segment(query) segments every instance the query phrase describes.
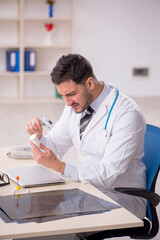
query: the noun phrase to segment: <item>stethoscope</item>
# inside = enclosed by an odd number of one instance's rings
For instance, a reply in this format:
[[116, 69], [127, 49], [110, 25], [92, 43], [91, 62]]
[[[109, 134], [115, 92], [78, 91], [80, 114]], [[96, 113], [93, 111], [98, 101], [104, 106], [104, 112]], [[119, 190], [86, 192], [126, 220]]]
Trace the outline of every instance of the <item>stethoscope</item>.
[[[116, 102], [119, 94], [119, 90], [117, 88], [117, 92], [114, 100], [108, 114], [104, 129], [106, 130], [107, 128], [108, 123], [111, 113]], [[51, 121], [44, 118], [41, 120], [41, 121], [43, 125], [49, 128], [53, 128], [51, 127], [53, 126]], [[71, 138], [74, 136], [70, 137], [65, 136], [67, 137], [63, 136], [66, 138]], [[70, 116], [69, 114], [68, 121], [70, 117]], [[71, 112], [72, 114], [72, 110], [71, 108]]]
[[[117, 92], [115, 98], [109, 111], [105, 125], [104, 130], [108, 129], [107, 128], [108, 123], [111, 113], [116, 102], [119, 94], [119, 90], [117, 88]], [[71, 138], [74, 136], [70, 137], [65, 137], [67, 138]], [[72, 110], [71, 108], [71, 112], [72, 114]], [[68, 118], [68, 120], [69, 120], [69, 119]], [[77, 127], [77, 129], [78, 129], [78, 128]], [[73, 135], [74, 135], [74, 134], [73, 133]]]
[[112, 111], [117, 99], [119, 94], [119, 90], [117, 88], [117, 92], [115, 98], [109, 111], [105, 125], [104, 129], [106, 130], [107, 128], [108, 122]]

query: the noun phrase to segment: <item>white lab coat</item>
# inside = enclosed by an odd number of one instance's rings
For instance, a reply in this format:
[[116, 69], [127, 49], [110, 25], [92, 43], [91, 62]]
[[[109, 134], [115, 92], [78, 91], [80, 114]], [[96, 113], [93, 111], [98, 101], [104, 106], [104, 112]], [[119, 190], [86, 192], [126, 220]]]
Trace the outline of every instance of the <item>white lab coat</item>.
[[135, 187], [146, 188], [146, 182], [145, 167], [141, 160], [144, 153], [143, 146], [145, 130], [146, 125], [140, 109], [135, 102], [124, 95], [120, 93], [115, 104], [109, 119], [108, 125], [106, 130], [104, 129], [108, 113], [116, 96], [117, 88], [108, 85], [110, 92], [102, 103], [86, 128], [80, 141], [79, 132], [79, 125], [82, 114], [76, 114], [71, 108], [66, 106], [60, 119], [49, 133], [47, 137], [42, 137], [42, 142], [51, 149], [61, 158], [62, 158], [65, 153], [73, 144], [77, 151], [79, 163], [78, 168], [78, 177], [81, 182], [88, 182], [92, 184], [103, 192], [105, 193], [106, 189], [120, 186], [127, 187]]

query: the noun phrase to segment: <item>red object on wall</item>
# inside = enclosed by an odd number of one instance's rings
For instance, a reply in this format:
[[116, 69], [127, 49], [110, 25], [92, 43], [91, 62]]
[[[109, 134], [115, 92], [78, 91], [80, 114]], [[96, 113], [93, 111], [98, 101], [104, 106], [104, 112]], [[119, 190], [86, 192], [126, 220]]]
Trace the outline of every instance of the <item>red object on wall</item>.
[[54, 24], [50, 23], [46, 23], [45, 26], [46, 30], [49, 32], [53, 30], [54, 26]]

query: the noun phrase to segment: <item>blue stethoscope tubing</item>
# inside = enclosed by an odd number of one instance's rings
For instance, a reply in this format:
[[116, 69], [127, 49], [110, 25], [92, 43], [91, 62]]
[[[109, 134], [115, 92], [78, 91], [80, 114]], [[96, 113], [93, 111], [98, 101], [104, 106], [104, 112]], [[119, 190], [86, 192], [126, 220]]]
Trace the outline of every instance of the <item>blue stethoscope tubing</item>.
[[115, 98], [111, 107], [109, 111], [105, 125], [105, 128], [104, 129], [106, 130], [109, 119], [112, 111], [117, 99], [119, 94], [119, 90], [117, 88], [117, 92]]
[[[117, 88], [117, 92], [115, 98], [109, 111], [105, 125], [104, 129], [106, 130], [109, 119], [112, 111], [117, 99], [119, 94], [119, 90]], [[71, 112], [72, 114], [72, 109], [70, 110]]]

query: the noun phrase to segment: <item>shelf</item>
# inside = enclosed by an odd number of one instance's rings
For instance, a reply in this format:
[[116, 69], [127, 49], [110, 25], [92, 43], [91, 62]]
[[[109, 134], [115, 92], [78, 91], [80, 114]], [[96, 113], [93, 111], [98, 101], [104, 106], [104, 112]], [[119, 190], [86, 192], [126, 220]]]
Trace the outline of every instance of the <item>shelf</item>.
[[24, 76], [49, 76], [51, 71], [24, 71]]
[[52, 22], [61, 21], [59, 22], [64, 21], [72, 21], [72, 19], [70, 18], [57, 18], [51, 17], [53, 18], [25, 18], [22, 20], [27, 21], [43, 21]]
[[[48, 10], [48, 4], [46, 4], [46, 0], [0, 0], [0, 34], [1, 32], [0, 42], [0, 99], [15, 99], [21, 101], [26, 99], [49, 98], [54, 98], [56, 94], [55, 86], [50, 79], [50, 73], [55, 65], [60, 56], [72, 53], [73, 33], [74, 0], [56, 0], [54, 7], [54, 17], [49, 17]], [[12, 72], [6, 71], [6, 63], [7, 58], [6, 52], [10, 50], [19, 50], [19, 60], [20, 72]], [[26, 58], [25, 51], [35, 51], [35, 71], [25, 71], [25, 62]], [[55, 25], [53, 27], [52, 32], [48, 32], [45, 25], [46, 23]], [[12, 65], [17, 61], [12, 54]], [[34, 63], [34, 58], [31, 59], [31, 54], [27, 61], [31, 61]]]
[[[22, 74], [23, 72], [24, 76], [49, 76], [51, 71], [23, 71]], [[7, 76], [11, 77], [14, 76], [19, 76], [20, 74], [20, 72], [14, 72], [4, 71], [0, 71], [0, 76]]]
[[0, 17], [0, 21], [20, 21], [20, 18], [18, 17], [14, 18], [16, 17], [9, 17], [11, 18], [7, 17], [2, 17], [4, 18]]
[[69, 49], [72, 47], [69, 45], [49, 45], [35, 44], [37, 45], [31, 44], [32, 45], [27, 44], [23, 46], [26, 48], [34, 49], [32, 48], [36, 49], [41, 48], [45, 48], [60, 49]]
[[19, 48], [19, 44], [0, 44], [0, 48]]
[[20, 72], [14, 72], [4, 71], [0, 71], [0, 76], [4, 76], [8, 77], [19, 76], [20, 74]]

